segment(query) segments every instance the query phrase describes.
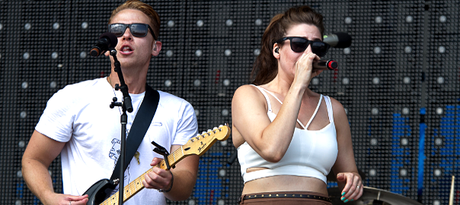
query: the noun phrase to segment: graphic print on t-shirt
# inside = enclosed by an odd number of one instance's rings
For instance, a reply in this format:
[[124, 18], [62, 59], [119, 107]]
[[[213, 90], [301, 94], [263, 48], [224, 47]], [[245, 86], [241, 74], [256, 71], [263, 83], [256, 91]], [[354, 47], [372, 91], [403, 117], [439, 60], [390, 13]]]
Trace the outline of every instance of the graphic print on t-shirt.
[[120, 145], [121, 143], [119, 139], [115, 138], [113, 138], [111, 142], [112, 143], [112, 147], [109, 153], [109, 158], [113, 160], [114, 162], [114, 167], [115, 167], [118, 160], [118, 158], [120, 154]]

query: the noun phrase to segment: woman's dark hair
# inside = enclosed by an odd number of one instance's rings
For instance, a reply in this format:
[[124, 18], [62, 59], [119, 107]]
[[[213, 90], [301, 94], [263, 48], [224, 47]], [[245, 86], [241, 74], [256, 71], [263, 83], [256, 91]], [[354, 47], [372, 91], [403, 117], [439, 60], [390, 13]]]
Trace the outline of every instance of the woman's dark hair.
[[274, 79], [278, 71], [277, 59], [272, 54], [274, 42], [285, 36], [287, 30], [293, 26], [303, 23], [316, 26], [319, 30], [322, 37], [324, 33], [323, 16], [308, 6], [304, 5], [305, 6], [294, 7], [289, 9], [285, 12], [277, 15], [272, 18], [262, 37], [261, 44], [262, 47], [260, 53], [255, 62], [251, 74], [251, 81], [253, 78], [253, 84], [260, 85], [265, 84]]

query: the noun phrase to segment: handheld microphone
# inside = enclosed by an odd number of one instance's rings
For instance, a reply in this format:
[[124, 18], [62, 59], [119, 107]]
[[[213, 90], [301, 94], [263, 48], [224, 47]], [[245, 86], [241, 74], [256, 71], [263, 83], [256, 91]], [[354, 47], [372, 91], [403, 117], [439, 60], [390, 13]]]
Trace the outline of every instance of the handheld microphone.
[[352, 42], [352, 40], [351, 36], [346, 33], [342, 32], [338, 32], [336, 33], [328, 34], [323, 36], [323, 42], [328, 44], [332, 47], [339, 48], [345, 48], [350, 46]]
[[108, 50], [108, 48], [116, 46], [118, 42], [117, 37], [113, 34], [109, 32], [105, 32], [107, 33], [102, 34], [99, 39], [95, 46], [90, 50], [90, 55], [96, 57]]
[[313, 71], [324, 70], [333, 70], [337, 68], [338, 67], [338, 63], [336, 61], [332, 60], [318, 60], [320, 61], [313, 62]]

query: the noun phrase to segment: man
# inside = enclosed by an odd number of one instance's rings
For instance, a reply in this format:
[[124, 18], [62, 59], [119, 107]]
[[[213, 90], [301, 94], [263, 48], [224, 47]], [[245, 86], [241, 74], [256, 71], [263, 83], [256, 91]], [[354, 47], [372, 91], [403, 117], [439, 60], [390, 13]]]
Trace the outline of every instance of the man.
[[[118, 99], [123, 99], [121, 92], [114, 89], [115, 84], [119, 84], [119, 78], [114, 69], [114, 60], [111, 56], [111, 72], [108, 77], [86, 81], [67, 86], [52, 96], [33, 133], [23, 156], [22, 165], [24, 178], [30, 190], [45, 204], [87, 204], [88, 196], [83, 194], [90, 186], [99, 180], [110, 178], [118, 159], [120, 132], [120, 107], [110, 108], [109, 105], [115, 95]], [[125, 82], [129, 89], [134, 111], [128, 114], [127, 132], [128, 132], [146, 92], [146, 79], [151, 57], [159, 54], [162, 44], [158, 39], [160, 24], [158, 15], [151, 6], [136, 0], [129, 0], [114, 10], [109, 21], [109, 31], [115, 34], [119, 40], [116, 49]], [[126, 160], [130, 163], [125, 172], [125, 186], [161, 161], [162, 156], [152, 151], [151, 141], [154, 141], [167, 149], [171, 153], [197, 134], [197, 122], [192, 106], [184, 100], [167, 93], [159, 91], [160, 99], [157, 110], [146, 134], [134, 157]], [[198, 156], [190, 156], [177, 163], [175, 167], [168, 171], [155, 167], [146, 175], [142, 182], [145, 188], [124, 203], [127, 204], [166, 204], [166, 198], [174, 201], [188, 199], [196, 182], [199, 160]], [[55, 193], [48, 169], [49, 165], [60, 153], [61, 157], [64, 194]]]

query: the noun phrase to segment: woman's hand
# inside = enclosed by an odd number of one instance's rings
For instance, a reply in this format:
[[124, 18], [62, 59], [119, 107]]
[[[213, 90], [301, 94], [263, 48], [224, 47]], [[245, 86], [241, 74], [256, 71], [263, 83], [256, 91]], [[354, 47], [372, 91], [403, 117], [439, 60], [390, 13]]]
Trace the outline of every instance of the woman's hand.
[[304, 85], [308, 87], [309, 84], [312, 78], [318, 75], [320, 73], [314, 72], [312, 72], [313, 68], [313, 62], [320, 59], [321, 58], [307, 48], [304, 53], [300, 56], [295, 65], [295, 81]]
[[354, 172], [344, 172], [337, 174], [337, 181], [340, 183], [345, 184], [345, 185], [341, 193], [341, 200], [346, 203], [347, 202], [353, 201], [358, 199], [362, 196], [363, 192], [363, 186], [361, 178], [359, 174]]

